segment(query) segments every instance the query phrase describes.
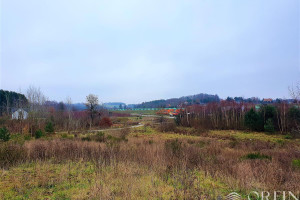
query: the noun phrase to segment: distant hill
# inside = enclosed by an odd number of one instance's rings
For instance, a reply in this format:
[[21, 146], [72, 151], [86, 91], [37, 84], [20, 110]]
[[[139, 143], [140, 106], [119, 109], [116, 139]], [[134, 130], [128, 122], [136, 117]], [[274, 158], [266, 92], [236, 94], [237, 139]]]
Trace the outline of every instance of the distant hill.
[[111, 109], [113, 108], [117, 109], [121, 108], [125, 108], [126, 106], [126, 104], [122, 102], [109, 102], [107, 103], [103, 103], [103, 107]]
[[83, 110], [87, 109], [86, 105], [83, 103], [75, 103], [77, 104], [73, 104], [72, 107], [76, 110], [80, 110], [78, 111]]
[[[126, 104], [122, 102], [109, 102], [107, 103], [103, 103], [103, 105], [101, 105], [105, 108], [110, 109], [119, 109], [121, 104], [122, 109], [127, 108]], [[83, 103], [76, 103], [71, 106], [76, 110], [83, 110], [87, 109], [86, 105]]]
[[214, 95], [202, 93], [199, 94], [186, 96], [185, 96], [178, 98], [164, 99], [151, 101], [147, 102], [144, 102], [140, 104], [136, 104], [135, 107], [136, 108], [161, 108], [174, 107], [178, 107], [182, 105], [202, 104], [212, 102], [219, 102], [220, 100], [221, 99], [217, 96], [219, 95]]

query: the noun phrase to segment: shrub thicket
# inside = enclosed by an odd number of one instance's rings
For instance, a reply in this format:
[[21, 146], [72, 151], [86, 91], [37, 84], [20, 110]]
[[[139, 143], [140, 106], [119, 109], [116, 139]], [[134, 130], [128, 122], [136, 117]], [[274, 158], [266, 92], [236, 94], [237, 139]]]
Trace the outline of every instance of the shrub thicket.
[[265, 105], [260, 108], [260, 113], [264, 121], [264, 125], [266, 123], [268, 119], [273, 119], [271, 120], [275, 121], [276, 115], [276, 108], [274, 106], [270, 105]]
[[54, 126], [52, 122], [48, 122], [45, 127], [45, 132], [48, 133], [54, 133]]
[[260, 115], [252, 108], [252, 109], [245, 114], [245, 126], [251, 130], [254, 131], [260, 131], [261, 129], [262, 120]]
[[14, 144], [10, 142], [6, 142], [8, 143], [4, 143], [0, 144], [0, 161], [1, 159], [0, 165], [1, 169], [2, 167], [6, 168], [11, 166], [17, 164], [26, 159], [26, 152], [24, 146], [23, 146], [19, 144]]
[[293, 130], [294, 133], [296, 133], [298, 129], [298, 134], [300, 135], [298, 128], [299, 130], [300, 126], [300, 109], [295, 107], [296, 106], [294, 106], [290, 108], [288, 112], [288, 123], [291, 130]]
[[7, 128], [5, 127], [1, 128], [0, 129], [0, 140], [4, 141], [5, 142], [9, 140], [10, 140], [10, 134]]
[[182, 141], [180, 141], [177, 139], [175, 140], [169, 140], [165, 141], [165, 146], [166, 152], [169, 152], [172, 156], [179, 157], [182, 155]]
[[292, 166], [298, 169], [300, 169], [300, 159], [296, 159], [292, 161]]
[[105, 142], [105, 133], [103, 132], [97, 132], [97, 133], [92, 139], [98, 142]]
[[264, 126], [264, 131], [268, 132], [269, 133], [273, 133], [275, 130], [274, 123], [273, 125], [273, 121], [270, 117], [266, 122]]
[[242, 158], [246, 159], [271, 159], [271, 157], [260, 153], [250, 153], [248, 154]]
[[100, 122], [99, 125], [102, 127], [111, 127], [113, 124], [110, 118], [108, 117], [103, 117]]
[[159, 131], [162, 132], [176, 132], [177, 130], [176, 124], [173, 122], [163, 122], [163, 124], [162, 122], [158, 128]]
[[36, 139], [40, 138], [44, 136], [44, 134], [41, 129], [37, 130], [35, 133], [35, 137]]

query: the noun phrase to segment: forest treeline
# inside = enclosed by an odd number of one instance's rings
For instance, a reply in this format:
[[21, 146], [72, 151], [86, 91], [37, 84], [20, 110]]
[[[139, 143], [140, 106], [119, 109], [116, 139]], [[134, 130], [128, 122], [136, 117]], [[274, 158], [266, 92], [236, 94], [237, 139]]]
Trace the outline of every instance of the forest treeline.
[[[152, 107], [179, 106], [184, 109], [175, 117], [175, 121], [178, 126], [186, 126], [204, 130], [220, 130], [224, 129], [239, 130], [262, 131], [273, 133], [289, 134], [296, 136], [300, 136], [300, 118], [299, 95], [295, 95], [294, 101], [282, 100], [276, 100], [272, 102], [264, 102], [257, 98], [246, 99], [237, 97], [233, 98], [228, 97], [226, 100], [221, 100], [217, 95], [200, 94], [196, 95], [165, 100], [154, 101], [140, 104], [143, 107]], [[96, 95], [91, 94], [86, 97], [85, 110], [76, 110], [73, 105], [71, 98], [67, 98], [65, 102], [48, 101], [39, 88], [30, 87], [27, 91], [26, 96], [15, 92], [0, 90], [0, 109], [0, 125], [5, 125], [11, 132], [27, 132], [34, 134], [37, 130], [44, 129], [48, 126], [53, 126], [57, 130], [79, 131], [94, 128], [101, 126], [112, 126], [109, 117], [117, 113], [112, 113], [100, 106]], [[13, 109], [22, 108], [28, 112], [28, 118], [24, 119], [19, 119], [18, 123], [11, 119], [11, 114]], [[297, 88], [296, 92], [299, 93]]]
[[259, 131], [264, 131], [270, 133], [279, 132], [277, 133], [285, 134], [289, 133], [295, 136], [300, 136], [300, 109], [298, 104], [285, 102], [268, 104], [261, 104], [259, 105], [251, 103], [229, 101], [224, 101], [209, 103], [205, 105], [195, 105], [187, 106], [176, 118], [177, 125], [194, 127], [198, 129], [206, 130], [219, 129], [217, 130], [227, 129]]
[[9, 114], [14, 110], [18, 108], [21, 108], [27, 105], [28, 102], [26, 97], [23, 94], [11, 91], [0, 90], [0, 116], [1, 116], [5, 114]]

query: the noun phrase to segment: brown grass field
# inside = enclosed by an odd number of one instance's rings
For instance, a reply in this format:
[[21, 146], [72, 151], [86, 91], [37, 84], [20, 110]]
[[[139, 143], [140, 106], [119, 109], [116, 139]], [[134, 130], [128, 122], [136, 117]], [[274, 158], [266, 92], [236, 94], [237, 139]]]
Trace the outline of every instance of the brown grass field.
[[262, 191], [286, 190], [299, 194], [300, 188], [300, 168], [299, 164], [300, 152], [300, 141], [287, 139], [280, 135], [267, 135], [263, 133], [248, 133], [237, 131], [209, 131], [200, 133], [190, 128], [181, 128], [176, 131], [162, 132], [158, 128], [148, 124], [148, 126], [105, 133], [75, 135], [57, 134], [43, 138], [26, 140], [20, 135], [14, 137], [12, 141], [1, 144], [0, 149], [1, 168], [0, 173], [0, 199], [7, 199], [215, 199], [219, 196], [225, 196], [229, 193], [235, 191], [245, 197], [251, 190]]

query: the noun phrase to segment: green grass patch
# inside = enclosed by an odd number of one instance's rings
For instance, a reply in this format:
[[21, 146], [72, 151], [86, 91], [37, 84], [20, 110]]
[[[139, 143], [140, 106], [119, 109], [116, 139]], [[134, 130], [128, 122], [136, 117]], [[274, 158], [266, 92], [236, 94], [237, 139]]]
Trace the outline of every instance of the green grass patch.
[[300, 159], [296, 159], [292, 161], [292, 166], [295, 168], [300, 169]]
[[293, 137], [289, 134], [287, 135], [285, 135], [284, 138], [287, 139], [293, 139]]
[[74, 137], [74, 135], [73, 134], [63, 133], [61, 134], [61, 138], [66, 139], [73, 139]]
[[257, 159], [267, 159], [271, 160], [271, 157], [260, 153], [250, 153], [242, 157], [244, 159], [252, 159], [250, 160]]

